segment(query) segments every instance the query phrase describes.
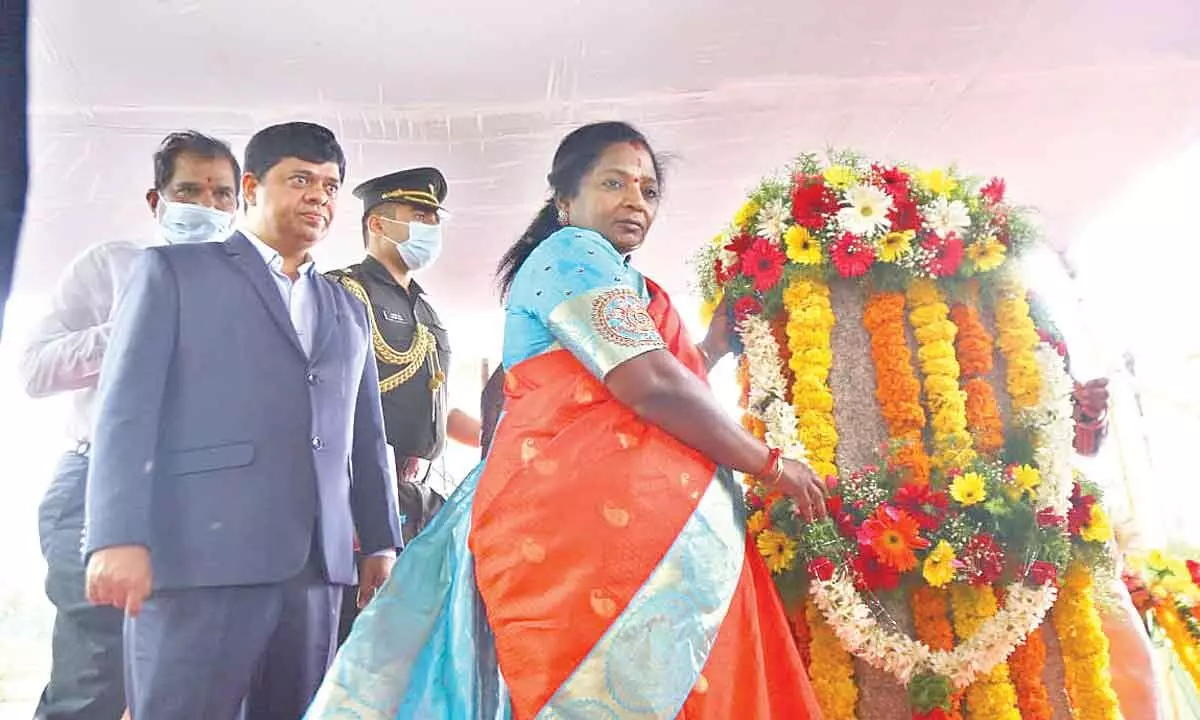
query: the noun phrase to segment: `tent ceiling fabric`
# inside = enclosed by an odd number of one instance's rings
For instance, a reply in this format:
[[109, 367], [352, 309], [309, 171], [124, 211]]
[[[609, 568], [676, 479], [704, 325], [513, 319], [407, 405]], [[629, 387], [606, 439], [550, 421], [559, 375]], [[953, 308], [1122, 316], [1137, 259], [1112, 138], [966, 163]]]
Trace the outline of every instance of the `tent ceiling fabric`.
[[[285, 119], [310, 119], [333, 127], [348, 151], [350, 183], [402, 167], [432, 163], [444, 169], [450, 181], [447, 254], [426, 280], [450, 310], [494, 302], [489, 275], [504, 246], [519, 232], [545, 194], [544, 177], [556, 142], [572, 125], [614, 117], [636, 123], [672, 160], [661, 217], [639, 262], [680, 293], [689, 273], [679, 260], [722, 226], [757, 179], [801, 151], [849, 145], [879, 157], [931, 164], [956, 162], [967, 171], [1005, 175], [1015, 198], [1040, 207], [1050, 239], [1062, 246], [1135, 175], [1193, 142], [1200, 127], [1200, 5], [1195, 0], [1103, 1], [1037, 0], [1010, 3], [753, 1], [667, 0], [656, 2], [458, 2], [429, 8], [411, 3], [353, 0], [330, 4], [267, 0], [134, 0], [120, 3], [34, 3], [31, 32], [32, 190], [18, 290], [39, 293], [73, 255], [95, 241], [149, 236], [152, 222], [141, 198], [151, 181], [150, 153], [164, 133], [187, 126], [220, 135], [240, 151], [255, 129]], [[357, 203], [347, 193], [321, 259], [327, 264], [351, 261], [360, 251]]]

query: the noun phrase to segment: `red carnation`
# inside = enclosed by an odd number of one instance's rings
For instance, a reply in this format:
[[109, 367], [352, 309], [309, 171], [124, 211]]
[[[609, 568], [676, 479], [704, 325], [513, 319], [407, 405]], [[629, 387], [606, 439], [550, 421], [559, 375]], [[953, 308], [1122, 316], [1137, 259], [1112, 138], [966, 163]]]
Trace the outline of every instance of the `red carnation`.
[[844, 278], [853, 278], [862, 276], [870, 269], [875, 260], [874, 250], [851, 233], [846, 233], [831, 246], [831, 253], [832, 261], [839, 274]]
[[1004, 200], [1006, 189], [1006, 185], [1003, 179], [995, 177], [981, 189], [980, 194], [983, 199], [992, 206], [1001, 204]]
[[894, 231], [920, 231], [922, 219], [917, 204], [907, 193], [907, 188], [904, 193], [893, 196], [893, 205], [888, 215]]
[[741, 256], [742, 273], [753, 280], [754, 289], [762, 293], [769, 290], [781, 280], [787, 256], [772, 242], [764, 238], [757, 238]]
[[1068, 528], [1071, 535], [1078, 535], [1091, 521], [1092, 508], [1097, 503], [1094, 495], [1083, 495], [1079, 484], [1075, 482], [1075, 489], [1072, 496], [1072, 506], [1068, 513]]
[[993, 584], [998, 580], [1003, 572], [1003, 551], [992, 536], [985, 533], [980, 533], [973, 537], [968, 543], [960, 559], [961, 559], [973, 585], [982, 585]]
[[944, 240], [932, 234], [923, 244], [926, 249], [931, 251], [935, 254], [927, 261], [926, 269], [935, 277], [947, 277], [957, 273], [963, 261], [965, 252], [963, 241], [957, 235], [952, 233]]
[[760, 314], [762, 310], [762, 304], [757, 298], [751, 295], [747, 295], [740, 298], [735, 302], [734, 309], [734, 314], [737, 322], [739, 323], [750, 316]]
[[811, 576], [822, 581], [828, 581], [832, 578], [835, 568], [833, 562], [827, 557], [822, 556], [814, 559], [808, 565], [808, 571]]
[[797, 178], [792, 194], [792, 210], [793, 218], [797, 224], [811, 230], [821, 229], [826, 223], [827, 217], [837, 212], [839, 208], [838, 198], [832, 190], [826, 186], [823, 177], [809, 177], [801, 176]]

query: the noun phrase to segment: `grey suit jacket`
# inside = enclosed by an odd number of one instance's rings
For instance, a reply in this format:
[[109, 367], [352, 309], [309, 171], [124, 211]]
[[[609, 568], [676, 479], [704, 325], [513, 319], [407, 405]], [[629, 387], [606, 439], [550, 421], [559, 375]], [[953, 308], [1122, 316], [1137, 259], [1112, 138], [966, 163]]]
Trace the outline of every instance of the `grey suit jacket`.
[[87, 493], [85, 553], [116, 545], [137, 544], [150, 548], [156, 590], [281, 582], [299, 573], [315, 549], [331, 583], [350, 584], [356, 581], [352, 547], [356, 529], [365, 554], [402, 546], [394, 487], [388, 468], [376, 367], [364, 305], [324, 277], [316, 279], [318, 319], [310, 358], [305, 355], [262, 257], [244, 236], [237, 232], [225, 242], [151, 248], [139, 259], [117, 312], [114, 329], [100, 375], [99, 401]]

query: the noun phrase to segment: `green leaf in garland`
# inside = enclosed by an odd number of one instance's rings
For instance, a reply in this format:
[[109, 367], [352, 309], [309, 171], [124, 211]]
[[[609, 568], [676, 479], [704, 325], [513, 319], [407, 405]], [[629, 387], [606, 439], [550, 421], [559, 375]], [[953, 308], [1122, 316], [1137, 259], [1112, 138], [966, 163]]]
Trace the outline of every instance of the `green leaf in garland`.
[[953, 687], [948, 677], [936, 674], [922, 674], [913, 677], [908, 686], [909, 701], [913, 710], [919, 713], [928, 713], [937, 708], [949, 710]]

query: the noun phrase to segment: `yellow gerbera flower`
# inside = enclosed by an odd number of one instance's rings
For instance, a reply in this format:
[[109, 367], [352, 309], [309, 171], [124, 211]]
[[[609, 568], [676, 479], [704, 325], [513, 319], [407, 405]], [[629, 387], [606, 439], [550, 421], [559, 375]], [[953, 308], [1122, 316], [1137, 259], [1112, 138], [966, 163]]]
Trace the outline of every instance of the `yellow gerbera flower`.
[[953, 548], [946, 540], [941, 540], [924, 560], [922, 574], [928, 584], [933, 587], [941, 587], [948, 584], [954, 579], [956, 572], [954, 565], [956, 558]]
[[793, 262], [803, 265], [814, 265], [822, 263], [822, 250], [819, 242], [804, 226], [792, 225], [785, 233], [784, 237], [787, 257]]
[[1020, 465], [1012, 469], [1011, 474], [1012, 479], [1016, 487], [1025, 492], [1032, 492], [1041, 482], [1040, 472], [1035, 468], [1028, 465]]
[[791, 568], [795, 560], [797, 548], [797, 543], [787, 535], [775, 529], [766, 529], [757, 536], [756, 543], [758, 549], [771, 573], [780, 574]]
[[966, 254], [979, 271], [987, 272], [1001, 266], [1005, 260], [1007, 249], [1004, 244], [994, 237], [988, 237], [967, 247]]
[[824, 170], [823, 175], [827, 184], [834, 188], [843, 189], [848, 188], [855, 180], [853, 169], [840, 165], [834, 165]]
[[932, 194], [945, 197], [958, 188], [958, 182], [947, 172], [940, 168], [927, 171], [919, 171], [913, 174], [918, 186]]
[[979, 503], [987, 498], [984, 478], [976, 472], [967, 472], [954, 479], [950, 489], [951, 496], [962, 505], [969, 506]]
[[738, 228], [744, 228], [756, 219], [761, 209], [760, 205], [755, 200], [748, 200], [738, 211], [735, 215], [733, 222]]
[[1094, 505], [1091, 510], [1089, 523], [1081, 529], [1080, 534], [1085, 541], [1102, 543], [1107, 542], [1113, 538], [1113, 528], [1107, 515], [1099, 505]]
[[895, 262], [911, 250], [911, 242], [915, 237], [915, 232], [911, 230], [889, 232], [883, 237], [879, 258], [885, 262]]

